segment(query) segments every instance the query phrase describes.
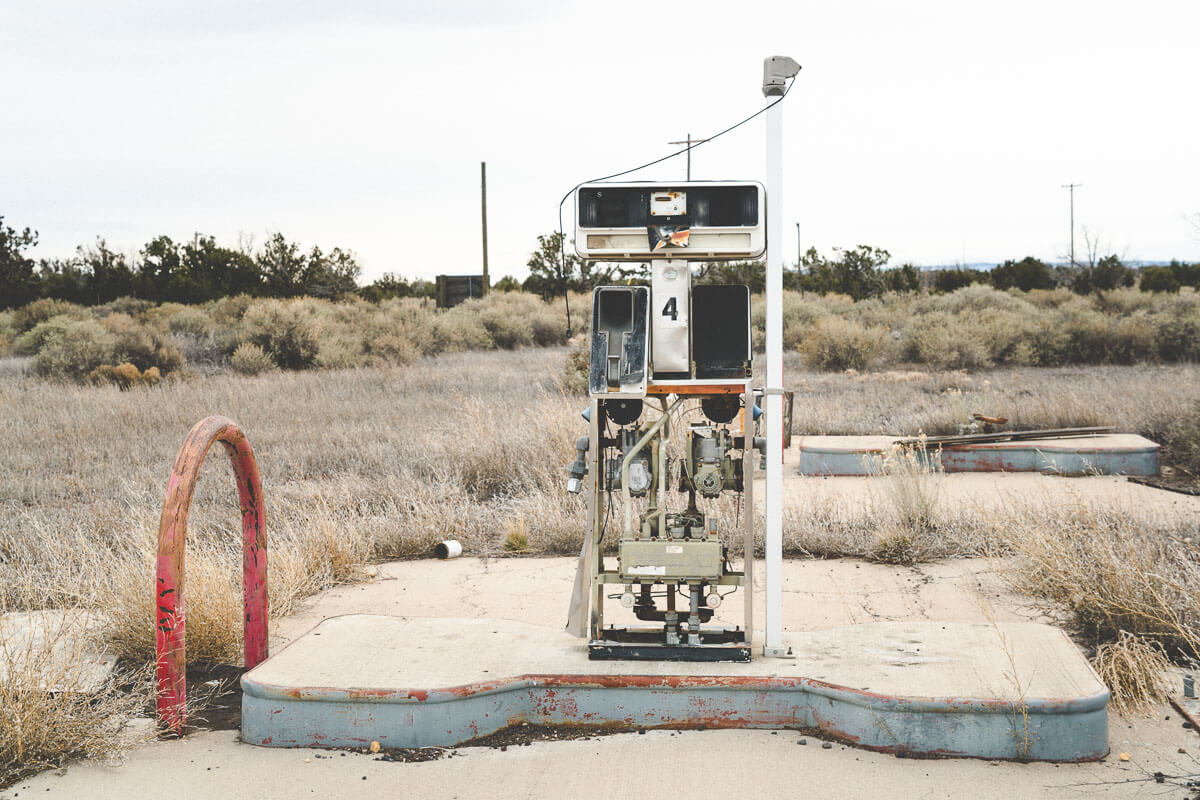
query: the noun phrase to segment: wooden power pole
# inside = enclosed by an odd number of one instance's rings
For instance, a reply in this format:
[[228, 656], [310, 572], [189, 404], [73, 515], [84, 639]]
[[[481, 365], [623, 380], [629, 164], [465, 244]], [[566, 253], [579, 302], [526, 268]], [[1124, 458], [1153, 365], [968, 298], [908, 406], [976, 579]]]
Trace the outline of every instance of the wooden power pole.
[[686, 151], [687, 165], [686, 180], [691, 181], [691, 149], [696, 145], [709, 141], [709, 139], [693, 139], [688, 132], [686, 141], [679, 141], [669, 142], [670, 145], [687, 145], [687, 153]]
[[1075, 268], [1074, 233], [1074, 215], [1073, 211], [1074, 205], [1073, 201], [1074, 189], [1083, 184], [1071, 183], [1062, 186], [1062, 188], [1068, 188], [1070, 192], [1070, 257], [1071, 267]]
[[482, 284], [481, 295], [486, 295], [490, 288], [488, 261], [487, 222], [486, 177], [486, 162], [481, 162], [481, 202], [482, 224]]

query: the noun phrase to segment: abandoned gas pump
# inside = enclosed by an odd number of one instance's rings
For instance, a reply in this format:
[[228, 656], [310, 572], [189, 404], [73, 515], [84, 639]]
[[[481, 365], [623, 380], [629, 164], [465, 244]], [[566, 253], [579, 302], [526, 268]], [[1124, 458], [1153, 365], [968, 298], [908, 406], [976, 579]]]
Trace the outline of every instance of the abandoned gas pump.
[[[576, 191], [576, 249], [583, 259], [651, 262], [651, 286], [600, 286], [593, 291], [590, 337], [588, 435], [576, 441], [576, 458], [569, 468], [568, 491], [580, 493], [589, 479], [589, 521], [574, 606], [592, 659], [650, 659], [704, 661], [749, 661], [753, 613], [753, 559], [745, 557], [742, 571], [731, 568], [728, 548], [740, 535], [743, 553], [753, 553], [753, 468], [763, 439], [756, 437], [751, 371], [750, 292], [745, 285], [692, 285], [690, 262], [757, 258], [764, 252], [764, 191], [758, 183], [688, 182], [667, 184], [585, 184]], [[724, 595], [739, 590], [747, 592], [742, 625], [709, 625]], [[645, 625], [605, 625], [605, 600], [616, 599]]]

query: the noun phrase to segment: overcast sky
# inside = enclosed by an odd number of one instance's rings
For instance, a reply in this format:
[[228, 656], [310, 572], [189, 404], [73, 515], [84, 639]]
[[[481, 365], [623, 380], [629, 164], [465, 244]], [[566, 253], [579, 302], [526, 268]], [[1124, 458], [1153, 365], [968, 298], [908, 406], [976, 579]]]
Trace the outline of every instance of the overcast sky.
[[[197, 230], [232, 245], [244, 233], [260, 242], [276, 230], [305, 245], [349, 247], [359, 255], [367, 280], [388, 271], [421, 278], [479, 270], [479, 162], [487, 160], [491, 275], [522, 275], [537, 235], [555, 228], [559, 198], [576, 183], [670, 153], [669, 141], [713, 133], [761, 108], [761, 61], [767, 54], [789, 54], [804, 66], [785, 104], [785, 243], [792, 254], [798, 221], [804, 248], [870, 244], [891, 250], [895, 264], [1062, 257], [1069, 236], [1067, 183], [1076, 182], [1077, 252], [1085, 229], [1128, 259], [1200, 259], [1200, 234], [1185, 218], [1200, 211], [1200, 66], [1194, 46], [1200, 18], [1198, 2], [778, 2], [616, 2], [443, 0], [439, 2], [328, 2], [4, 0], [0, 44], [0, 209], [7, 224], [39, 230], [38, 257], [64, 256], [98, 236], [131, 253], [157, 234], [187, 239]], [[762, 117], [693, 154], [693, 177], [701, 179], [764, 179]], [[682, 179], [686, 165], [681, 157], [635, 176], [639, 179]]]

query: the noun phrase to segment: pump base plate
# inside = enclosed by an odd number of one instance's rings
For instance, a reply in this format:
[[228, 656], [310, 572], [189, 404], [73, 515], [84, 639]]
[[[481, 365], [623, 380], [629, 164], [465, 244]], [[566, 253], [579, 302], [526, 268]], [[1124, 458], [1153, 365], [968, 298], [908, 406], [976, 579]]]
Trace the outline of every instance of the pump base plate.
[[[700, 644], [665, 644], [664, 627], [627, 628], [610, 627], [602, 631], [602, 638], [590, 641], [588, 647], [588, 659], [596, 660], [665, 661], [682, 662], [749, 662], [751, 657], [750, 645], [746, 642], [744, 632], [734, 628], [700, 628]], [[681, 633], [681, 638], [686, 638], [687, 633]]]

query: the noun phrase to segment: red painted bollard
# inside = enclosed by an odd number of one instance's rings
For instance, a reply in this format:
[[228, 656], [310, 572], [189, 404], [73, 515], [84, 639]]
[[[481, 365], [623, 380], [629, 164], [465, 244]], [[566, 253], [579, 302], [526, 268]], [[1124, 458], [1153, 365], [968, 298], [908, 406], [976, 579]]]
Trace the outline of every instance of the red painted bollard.
[[250, 444], [237, 424], [225, 417], [210, 416], [197, 423], [190, 431], [172, 467], [159, 525], [155, 592], [157, 699], [157, 712], [160, 725], [182, 736], [186, 720], [185, 557], [188, 515], [200, 468], [212, 443], [219, 440], [231, 460], [239, 496], [243, 532], [244, 660], [247, 670], [263, 661], [268, 652], [267, 550], [262, 492], [258, 469]]

